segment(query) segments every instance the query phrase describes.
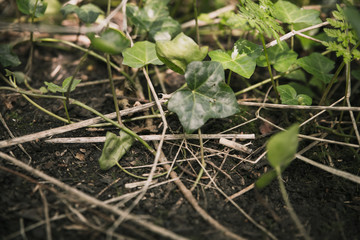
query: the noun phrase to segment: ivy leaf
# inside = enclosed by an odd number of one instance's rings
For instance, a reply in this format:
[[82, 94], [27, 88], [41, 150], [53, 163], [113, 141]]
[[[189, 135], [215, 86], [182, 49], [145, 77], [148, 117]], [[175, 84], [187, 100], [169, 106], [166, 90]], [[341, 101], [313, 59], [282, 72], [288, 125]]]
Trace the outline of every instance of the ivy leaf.
[[328, 73], [334, 68], [334, 62], [326, 57], [317, 52], [313, 53], [308, 56], [301, 58], [297, 60], [297, 64], [301, 66], [305, 71], [313, 75], [315, 79], [319, 80], [323, 83], [325, 84], [329, 83], [333, 75]]
[[[246, 78], [250, 78], [253, 73], [254, 73], [256, 65], [256, 60], [244, 54], [241, 55], [237, 54], [234, 58], [231, 56], [231, 52], [225, 52], [221, 50], [217, 50], [209, 52], [209, 55], [212, 61], [215, 61], [221, 63], [224, 69], [229, 69], [234, 72]], [[235, 49], [237, 49], [236, 47], [235, 45]]]
[[308, 96], [304, 94], [300, 94], [298, 95], [295, 89], [291, 86], [287, 84], [285, 85], [281, 85], [277, 87], [278, 92], [279, 92], [282, 104], [291, 105], [311, 105], [312, 103], [312, 99]]
[[[25, 14], [30, 16], [34, 14], [35, 17], [39, 17], [43, 16], [47, 7], [47, 3], [42, 0], [16, 0], [16, 3], [20, 11]], [[35, 7], [36, 4], [36, 9]]]
[[89, 3], [89, 4], [82, 5], [81, 7], [71, 4], [68, 4], [61, 8], [61, 10], [60, 10], [64, 16], [68, 16], [67, 15], [72, 13], [76, 13], [80, 20], [84, 22], [85, 23], [94, 23], [100, 14], [104, 13], [103, 12], [100, 8], [93, 4]]
[[316, 10], [309, 10], [301, 9], [292, 3], [285, 1], [280, 0], [274, 4], [274, 7], [273, 16], [281, 21], [289, 24], [300, 23], [305, 23], [309, 25], [313, 25], [317, 24], [322, 22], [321, 21], [319, 17], [320, 13], [320, 12]]
[[238, 111], [238, 106], [235, 95], [232, 90], [224, 81], [224, 71], [221, 64], [217, 62], [212, 62], [206, 61], [202, 62], [198, 61], [194, 61], [188, 65], [185, 75], [187, 86], [179, 90], [173, 94], [168, 103], [168, 109], [171, 111], [176, 113], [186, 133], [190, 133], [196, 130], [202, 126], [211, 118], [224, 118], [234, 114]]
[[188, 64], [193, 61], [199, 61], [203, 60], [206, 56], [208, 51], [208, 47], [206, 46], [200, 48], [191, 38], [182, 33], [178, 34], [173, 40], [169, 41], [160, 41], [156, 42], [156, 52], [159, 59], [164, 63], [171, 69], [183, 75], [185, 71]]
[[150, 31], [153, 26], [155, 26], [155, 22], [165, 18], [169, 17], [169, 12], [166, 6], [167, 5], [159, 4], [161, 5], [157, 6], [154, 4], [147, 4], [143, 7], [145, 8], [140, 9], [136, 6], [128, 5], [127, 8], [127, 14], [132, 22], [139, 28], [143, 29], [148, 32]]
[[123, 58], [124, 56], [123, 64], [129, 66], [133, 68], [139, 68], [149, 64], [160, 65], [164, 64], [158, 59], [158, 58], [156, 54], [155, 45], [155, 44], [147, 41], [144, 41], [140, 42], [136, 42], [132, 48], [128, 48], [123, 51]]
[[278, 133], [271, 137], [267, 145], [267, 157], [270, 164], [273, 168], [281, 167], [290, 163], [294, 157], [297, 150], [298, 144], [298, 139], [299, 125], [295, 124], [289, 128], [285, 131]]
[[105, 142], [99, 162], [100, 168], [103, 170], [107, 170], [114, 166], [121, 158], [130, 148], [134, 142], [134, 138], [123, 131], [120, 131], [120, 133], [118, 137], [115, 133], [107, 132]]
[[[268, 56], [270, 64], [274, 66], [274, 69], [280, 72], [286, 72], [292, 64], [294, 64], [296, 61], [298, 54], [292, 50], [290, 50], [288, 46], [285, 42], [281, 42], [281, 44], [278, 44], [268, 49]], [[266, 67], [267, 65], [265, 54], [263, 53], [257, 60], [257, 65], [262, 67]]]
[[120, 54], [122, 51], [130, 46], [130, 40], [126, 37], [124, 33], [119, 30], [111, 28], [109, 28], [102, 33], [100, 37], [96, 37], [94, 33], [92, 33], [88, 34], [88, 36], [91, 41], [92, 46], [96, 49], [105, 53], [111, 54], [113, 55]]
[[[58, 92], [63, 93], [67, 92], [70, 84], [71, 80], [72, 77], [67, 77], [63, 82], [61, 87], [53, 83], [46, 82], [46, 81], [44, 82], [48, 89], [50, 91], [54, 93]], [[81, 81], [80, 79], [74, 79], [72, 83], [70, 91], [74, 91], [76, 87]]]
[[179, 23], [171, 17], [167, 17], [167, 18], [156, 21], [154, 23], [152, 27], [149, 32], [151, 39], [158, 41], [170, 40], [181, 32], [181, 27]]
[[13, 66], [14, 67], [20, 65], [21, 63], [17, 55], [13, 54], [11, 50], [12, 50], [10, 45], [8, 44], [0, 44], [0, 63], [4, 68], [9, 66]]
[[224, 69], [229, 69], [234, 72], [246, 78], [250, 78], [255, 71], [256, 63], [256, 59], [261, 53], [261, 47], [257, 45], [246, 40], [239, 40], [234, 44], [234, 48], [232, 52], [225, 52], [221, 50], [217, 50], [209, 52], [209, 55], [212, 61], [216, 61], [221, 63]]

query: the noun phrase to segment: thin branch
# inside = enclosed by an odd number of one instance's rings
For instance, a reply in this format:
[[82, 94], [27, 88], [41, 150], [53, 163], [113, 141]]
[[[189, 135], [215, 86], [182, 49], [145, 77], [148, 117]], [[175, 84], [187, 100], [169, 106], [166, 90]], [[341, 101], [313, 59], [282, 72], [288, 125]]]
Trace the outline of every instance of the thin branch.
[[296, 158], [297, 158], [305, 162], [321, 169], [330, 173], [334, 175], [339, 176], [346, 179], [354, 182], [358, 184], [360, 184], [360, 177], [334, 168], [321, 164], [303, 156], [299, 154], [296, 154]]
[[[22, 143], [33, 141], [39, 139], [44, 138], [63, 133], [90, 126], [100, 122], [104, 120], [100, 117], [97, 117], [86, 120], [60, 127], [42, 131], [37, 133], [27, 135], [11, 139], [0, 141], [0, 148], [8, 147]], [[151, 103], [143, 104], [143, 105], [127, 109], [121, 110], [120, 112], [121, 116], [128, 115], [137, 112], [145, 110], [155, 105], [155, 101]], [[116, 112], [105, 115], [105, 117], [112, 119], [116, 118]]]
[[295, 105], [275, 104], [268, 103], [248, 102], [243, 102], [239, 101], [238, 104], [241, 106], [246, 106], [263, 107], [272, 108], [285, 109], [289, 109], [308, 110], [321, 110], [340, 111], [360, 111], [360, 107], [347, 107], [323, 106], [313, 106]]
[[[99, 200], [68, 185], [38, 170], [33, 168], [17, 159], [10, 156], [0, 151], [0, 158], [2, 158], [27, 171], [28, 172], [33, 175], [41, 178], [57, 186], [70, 194], [74, 195], [80, 200], [89, 204], [90, 205], [94, 205], [111, 212], [119, 216], [124, 216], [125, 212], [116, 207], [109, 205], [104, 202]], [[134, 222], [143, 227], [166, 238], [175, 239], [187, 239], [174, 233], [162, 227], [156, 225], [150, 222], [144, 220], [136, 215], [128, 214], [127, 219]]]
[[[70, 138], [54, 138], [45, 140], [45, 142], [50, 143], [98, 143], [105, 142], [106, 138], [107, 137], [72, 137]], [[167, 141], [171, 140], [192, 139], [199, 139], [199, 138], [198, 134], [175, 134], [173, 135], [140, 135], [139, 137], [143, 139], [145, 141], [155, 141], [153, 140], [159, 141], [163, 138]], [[202, 139], [214, 139], [229, 138], [233, 138], [242, 140], [247, 139], [255, 139], [255, 134], [204, 134]]]

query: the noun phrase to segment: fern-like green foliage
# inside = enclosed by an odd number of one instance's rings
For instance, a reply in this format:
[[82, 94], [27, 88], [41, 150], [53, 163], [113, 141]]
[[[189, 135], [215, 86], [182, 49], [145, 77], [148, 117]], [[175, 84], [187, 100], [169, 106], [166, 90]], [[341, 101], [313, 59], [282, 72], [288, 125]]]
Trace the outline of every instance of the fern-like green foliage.
[[239, 7], [240, 11], [240, 16], [248, 21], [249, 25], [253, 28], [257, 29], [261, 34], [265, 35], [270, 38], [276, 38], [279, 42], [279, 33], [283, 34], [284, 32], [282, 28], [272, 15], [273, 11], [273, 3], [269, 0], [260, 0], [258, 5], [251, 0], [245, 0], [243, 5]]
[[342, 56], [345, 62], [348, 63], [354, 59], [359, 59], [360, 55], [359, 50], [355, 49], [351, 50], [351, 47], [356, 44], [359, 40], [355, 32], [347, 21], [343, 9], [337, 4], [337, 10], [333, 11], [332, 14], [334, 18], [328, 18], [327, 20], [332, 27], [332, 29], [328, 28], [324, 29], [325, 33], [330, 37], [336, 39], [336, 41], [324, 42], [323, 43], [327, 48], [328, 50], [336, 52], [337, 57]]

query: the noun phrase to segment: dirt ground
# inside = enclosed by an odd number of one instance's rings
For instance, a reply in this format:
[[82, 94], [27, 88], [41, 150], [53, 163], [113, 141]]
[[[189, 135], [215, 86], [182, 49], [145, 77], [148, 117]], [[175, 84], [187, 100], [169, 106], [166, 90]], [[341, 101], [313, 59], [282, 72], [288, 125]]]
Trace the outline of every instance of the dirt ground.
[[[106, 239], [106, 232], [118, 217], [106, 210], [85, 204], [69, 194], [39, 178], [15, 166], [4, 159], [0, 159], [0, 236], [4, 239], [47, 239], [45, 219], [46, 213], [51, 220], [51, 239]], [[360, 190], [358, 185], [325, 172], [296, 159], [283, 173], [283, 180], [296, 213], [313, 239], [360, 239]], [[106, 171], [100, 170], [98, 162], [103, 147], [103, 143], [65, 144], [50, 144], [40, 139], [23, 144], [27, 155], [17, 145], [0, 150], [7, 153], [52, 177], [87, 194], [104, 201], [139, 190], [139, 188], [128, 188], [127, 184], [141, 181], [123, 172], [116, 166]], [[139, 203], [132, 211], [134, 215], [189, 239], [229, 239], [223, 233], [206, 222], [184, 198], [177, 186], [164, 176], [157, 179], [162, 185], [149, 189]], [[288, 213], [280, 193], [278, 183], [274, 180], [269, 186], [262, 190], [253, 189], [234, 199], [235, 203], [256, 221], [279, 239], [301, 239], [299, 233]], [[216, 139], [205, 142], [205, 147], [218, 150], [223, 153], [207, 158], [207, 169], [212, 177], [217, 172], [215, 181], [219, 188], [230, 197], [254, 183], [262, 174], [270, 169], [265, 157], [255, 164], [240, 161], [236, 156], [246, 157], [233, 149], [226, 155], [228, 149], [220, 145]], [[271, 239], [267, 235], [247, 219], [236, 207], [226, 200], [205, 176], [191, 193], [204, 210], [232, 232], [248, 239]], [[0, 111], [8, 127], [16, 137], [65, 125], [40, 111], [19, 95], [6, 91], [0, 91]], [[36, 51], [31, 85], [35, 88], [43, 87], [43, 81], [58, 81], [71, 74], [79, 57], [68, 51], [47, 52], [46, 47]], [[332, 164], [335, 168], [358, 175], [360, 168], [360, 161], [349, 147], [330, 144], [319, 144], [303, 155], [327, 165]], [[108, 82], [79, 88], [71, 96], [104, 113], [109, 113], [114, 111]], [[122, 223], [114, 232], [113, 239], [167, 239], [129, 220]], [[227, 119], [209, 121], [202, 129], [203, 133], [218, 133], [255, 117], [254, 113], [257, 108], [242, 108], [241, 113]], [[265, 150], [261, 147], [275, 131], [271, 129], [264, 130], [263, 121], [257, 120], [228, 133], [254, 133], [256, 137], [250, 148], [261, 150], [250, 159], [255, 159]], [[140, 143], [136, 143], [120, 162], [123, 167], [133, 167], [151, 164], [154, 158]], [[309, 112], [282, 111], [266, 109], [261, 112], [263, 116], [284, 127], [290, 122], [309, 117]], [[186, 187], [190, 190], [200, 168], [195, 161], [176, 163], [175, 170]], [[86, 82], [106, 78], [106, 69], [104, 64], [90, 58], [82, 69], [80, 76]], [[84, 137], [105, 136], [107, 131], [118, 132], [114, 127], [104, 126], [99, 128], [86, 128], [62, 134], [55, 137]], [[137, 130], [139, 135], [154, 134], [161, 134], [161, 119], [154, 119], [152, 129], [146, 128], [145, 120], [126, 123], [129, 128]], [[33, 99], [39, 104], [57, 114], [64, 116], [64, 110], [61, 100]], [[181, 141], [165, 141], [163, 149], [167, 159], [171, 161], [177, 153]], [[74, 120], [83, 120], [95, 116], [79, 107], [70, 106], [69, 113]], [[176, 116], [170, 115], [168, 119], [171, 131], [178, 133], [183, 133]], [[188, 148], [199, 156], [198, 140], [188, 140]], [[122, 209], [130, 207], [134, 198], [114, 202]], [[149, 174], [150, 168], [127, 169], [137, 175]], [[0, 141], [11, 137], [2, 123], [0, 129]], [[51, 73], [59, 63], [65, 75], [51, 77]], [[300, 143], [299, 150], [311, 143], [305, 140]], [[305, 130], [307, 135], [317, 130], [312, 126]], [[177, 159], [192, 157], [188, 151]], [[125, 82], [118, 81], [116, 86], [122, 90]], [[135, 102], [129, 98], [127, 106], [132, 107]], [[168, 80], [166, 87], [170, 89], [175, 87]], [[130, 117], [144, 115], [140, 112]], [[329, 113], [322, 119], [330, 119]], [[205, 155], [213, 154], [205, 149]], [[0, 80], [0, 86], [5, 86], [4, 82]], [[164, 172], [160, 166], [158, 172]], [[125, 90], [130, 95], [135, 93]], [[329, 134], [329, 138], [337, 138]]]

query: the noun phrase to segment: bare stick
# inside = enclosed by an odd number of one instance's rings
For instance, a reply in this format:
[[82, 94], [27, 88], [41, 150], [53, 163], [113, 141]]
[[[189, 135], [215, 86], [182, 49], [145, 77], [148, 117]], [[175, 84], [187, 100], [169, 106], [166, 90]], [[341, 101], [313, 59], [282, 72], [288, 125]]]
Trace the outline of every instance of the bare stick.
[[[90, 119], [60, 127], [43, 131], [36, 133], [23, 136], [7, 140], [0, 141], [0, 148], [7, 147], [43, 138], [67, 132], [85, 127], [98, 123], [102, 121], [102, 117], [96, 117]], [[153, 101], [152, 103], [143, 104], [143, 105], [128, 109], [122, 110], [120, 112], [121, 116], [124, 116], [133, 113], [145, 110], [155, 105]], [[105, 117], [112, 119], [116, 117], [116, 112], [105, 115]]]
[[[49, 139], [45, 140], [45, 142], [50, 143], [98, 143], [105, 142], [106, 138], [107, 137], [75, 137], [71, 138], [57, 138]], [[247, 139], [255, 139], [255, 134], [204, 134], [202, 139], [207, 139], [234, 138], [242, 140]], [[199, 139], [199, 138], [198, 134], [175, 134], [173, 135], [164, 135], [163, 139], [167, 141], [171, 140], [192, 139]], [[158, 141], [162, 139], [162, 135], [140, 135], [139, 137], [143, 139], [145, 141], [154, 141], [154, 140]]]
[[[300, 33], [325, 26], [329, 24], [328, 22], [324, 22], [313, 26], [308, 27], [297, 31], [293, 30], [290, 32], [286, 34], [281, 37], [280, 36], [280, 41], [284, 41]], [[267, 44], [266, 43], [266, 48], [268, 48], [274, 46], [278, 44], [277, 40], [275, 40], [271, 42]], [[307, 35], [302, 34], [303, 37], [307, 37], [309, 36], [305, 36]]]
[[220, 138], [220, 139], [219, 143], [223, 145], [239, 151], [244, 152], [248, 154], [250, 154], [252, 151], [253, 150], [244, 145], [237, 143], [234, 141], [229, 140], [224, 138]]
[[[122, 216], [126, 213], [125, 212], [113, 206], [107, 204], [87, 194], [82, 192], [77, 189], [70, 186], [36, 169], [35, 169], [28, 165], [0, 151], [0, 157], [27, 171], [31, 174], [35, 176], [39, 177], [59, 187], [70, 194], [72, 194], [82, 201], [83, 201], [91, 205], [95, 205], [106, 210], [111, 212], [117, 215]], [[127, 219], [132, 221], [155, 233], [156, 233], [166, 238], [173, 239], [187, 239], [174, 233], [166, 229], [144, 220], [141, 218], [131, 214], [127, 214]]]
[[358, 184], [360, 184], [360, 177], [334, 168], [321, 164], [303, 156], [299, 154], [296, 154], [296, 158], [297, 158], [305, 162], [321, 169], [337, 176], [339, 176], [346, 179], [354, 182]]
[[270, 108], [289, 109], [309, 110], [322, 110], [341, 111], [360, 111], [360, 107], [347, 107], [323, 106], [313, 106], [295, 105], [275, 104], [268, 103], [248, 102], [238, 102], [239, 105], [246, 106], [265, 107]]

